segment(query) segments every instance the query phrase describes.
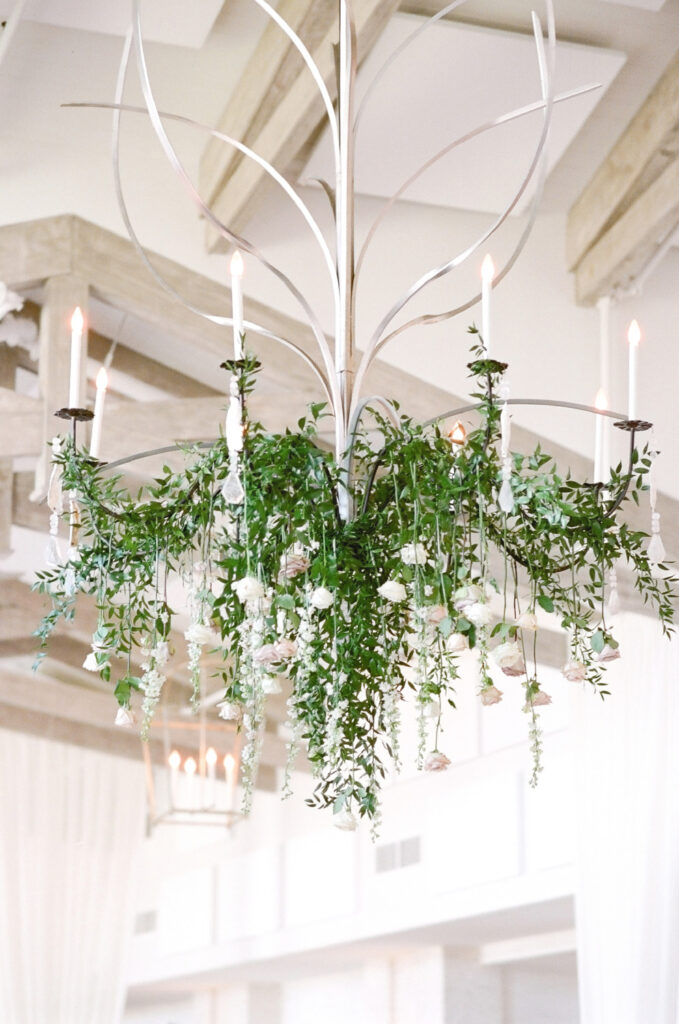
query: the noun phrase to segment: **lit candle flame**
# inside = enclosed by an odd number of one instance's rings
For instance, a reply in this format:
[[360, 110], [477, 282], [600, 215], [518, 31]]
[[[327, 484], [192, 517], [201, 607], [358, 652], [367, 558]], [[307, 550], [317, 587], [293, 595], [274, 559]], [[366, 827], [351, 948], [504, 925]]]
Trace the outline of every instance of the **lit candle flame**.
[[193, 776], [197, 770], [197, 763], [193, 757], [190, 757], [185, 760], [184, 769], [185, 773], [189, 776]]
[[597, 393], [595, 400], [595, 407], [599, 410], [606, 410], [608, 406], [608, 401], [606, 393], [601, 387]]
[[213, 747], [209, 747], [205, 754], [205, 759], [206, 763], [210, 766], [214, 766], [217, 761], [217, 752]]
[[244, 272], [244, 263], [241, 254], [239, 250], [235, 250], [230, 261], [230, 273], [232, 277], [242, 277]]
[[635, 318], [630, 324], [628, 330], [628, 343], [636, 348], [639, 344], [641, 339], [641, 330], [638, 322]]
[[181, 761], [181, 756], [177, 750], [173, 750], [169, 756], [168, 761], [170, 767], [174, 769], [178, 769], [180, 765]]
[[448, 436], [451, 442], [456, 445], [463, 445], [466, 440], [466, 429], [460, 421], [457, 421], [449, 432]]
[[80, 307], [76, 307], [71, 319], [71, 325], [72, 331], [81, 334], [84, 327], [84, 318]]
[[105, 367], [103, 365], [99, 370], [96, 379], [96, 387], [98, 391], [102, 390], [106, 390], [108, 387], [108, 374]]
[[488, 283], [492, 282], [496, 273], [496, 269], [492, 258], [490, 254], [486, 254], [482, 263], [481, 270], [481, 274], [482, 280]]
[[227, 753], [223, 760], [223, 765], [227, 772], [231, 772], [235, 767], [235, 759], [231, 753]]

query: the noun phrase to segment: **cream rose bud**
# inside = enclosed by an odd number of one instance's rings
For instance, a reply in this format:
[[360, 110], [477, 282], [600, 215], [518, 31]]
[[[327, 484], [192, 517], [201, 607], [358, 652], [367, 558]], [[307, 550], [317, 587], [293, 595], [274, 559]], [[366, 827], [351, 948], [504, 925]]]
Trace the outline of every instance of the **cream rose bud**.
[[261, 684], [262, 692], [266, 695], [276, 695], [282, 693], [282, 688], [278, 680], [275, 676], [268, 676], [263, 679]]
[[292, 579], [301, 574], [307, 571], [311, 564], [309, 558], [303, 554], [293, 553], [282, 557], [279, 578], [288, 579]]
[[552, 699], [551, 696], [539, 689], [537, 693], [533, 696], [532, 703], [534, 707], [542, 706], [546, 706], [552, 703]]
[[519, 676], [524, 674], [526, 670], [525, 662], [522, 650], [518, 643], [514, 641], [510, 641], [499, 645], [493, 650], [493, 657], [496, 663], [505, 674], [509, 676]]
[[421, 613], [426, 622], [434, 625], [438, 624], [448, 617], [448, 609], [443, 605], [440, 604], [436, 605], [426, 606], [421, 609]]
[[274, 644], [269, 643], [262, 646], [254, 653], [253, 658], [254, 663], [261, 666], [268, 666], [273, 664], [279, 660], [278, 656], [277, 656]]
[[216, 647], [221, 645], [221, 638], [217, 632], [207, 625], [200, 623], [192, 623], [185, 632], [185, 639], [190, 643], [194, 643], [203, 646], [209, 646]]
[[452, 654], [457, 654], [469, 649], [469, 639], [465, 634], [459, 633], [451, 633], [446, 640], [446, 650]]
[[586, 679], [587, 671], [587, 666], [581, 661], [573, 659], [574, 660], [569, 660], [562, 670], [562, 674], [569, 682], [581, 682]]
[[358, 826], [358, 820], [350, 811], [345, 809], [334, 816], [333, 825], [337, 828], [344, 831], [355, 831]]
[[480, 694], [481, 703], [485, 706], [491, 706], [497, 704], [502, 701], [503, 696], [503, 692], [493, 685], [484, 688]]
[[310, 602], [313, 607], [320, 610], [326, 609], [332, 606], [334, 602], [334, 594], [326, 588], [321, 586], [314, 589], [310, 598]]
[[535, 632], [538, 628], [538, 621], [536, 615], [531, 612], [524, 612], [516, 619], [516, 625], [523, 630]]
[[278, 660], [286, 660], [294, 657], [297, 653], [297, 644], [293, 641], [284, 637], [278, 640], [274, 645], [274, 651]]
[[83, 663], [82, 668], [90, 672], [98, 672], [100, 667], [97, 661], [96, 654], [92, 650], [86, 657]]
[[407, 590], [402, 584], [395, 580], [388, 580], [378, 588], [378, 593], [386, 600], [392, 603], [399, 603], [407, 599]]
[[446, 770], [452, 762], [450, 760], [445, 754], [435, 751], [428, 754], [424, 762], [424, 771], [437, 772]]
[[251, 576], [247, 576], [232, 583], [232, 588], [241, 602], [256, 600], [263, 597], [265, 592], [262, 583], [255, 577]]
[[424, 545], [420, 543], [415, 544], [411, 543], [402, 547], [400, 552], [402, 561], [406, 564], [411, 565], [422, 565], [426, 563], [428, 556], [427, 551]]
[[606, 643], [603, 649], [600, 653], [595, 655], [596, 659], [599, 663], [604, 663], [611, 662], [620, 658], [621, 656], [619, 648], [615, 648]]
[[439, 700], [430, 700], [425, 707], [425, 713], [428, 718], [433, 719], [438, 718], [441, 713], [441, 705]]
[[136, 720], [134, 714], [129, 707], [121, 707], [118, 708], [115, 720], [115, 725], [119, 727], [130, 727], [134, 725]]
[[238, 722], [242, 718], [243, 712], [242, 706], [236, 702], [226, 700], [219, 702], [216, 706], [218, 709], [218, 714], [220, 718], [226, 721], [234, 721]]
[[486, 603], [476, 602], [465, 607], [463, 613], [465, 618], [473, 624], [480, 627], [489, 625], [492, 620], [492, 613], [490, 607]]

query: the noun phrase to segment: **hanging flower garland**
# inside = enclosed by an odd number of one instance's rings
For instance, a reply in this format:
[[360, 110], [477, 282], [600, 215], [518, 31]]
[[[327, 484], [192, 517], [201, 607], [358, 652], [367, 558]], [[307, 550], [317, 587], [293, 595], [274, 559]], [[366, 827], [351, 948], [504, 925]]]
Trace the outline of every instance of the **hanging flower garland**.
[[[298, 432], [272, 436], [245, 418], [238, 432], [234, 418], [243, 416], [258, 364], [249, 354], [234, 364], [227, 435], [206, 451], [188, 449], [189, 465], [182, 473], [164, 472], [138, 503], [99, 465], [66, 441], [55, 442], [50, 561], [57, 562], [56, 520], [78, 511], [80, 544], [70, 546], [67, 560], [40, 573], [36, 588], [53, 596], [53, 607], [37, 631], [44, 648], [58, 619], [73, 617], [79, 592], [96, 596], [101, 621], [85, 666], [111, 680], [111, 658], [126, 658], [129, 671], [113, 682], [125, 725], [131, 721], [131, 692], [142, 690], [145, 735], [171, 661], [172, 612], [165, 593], [169, 574], [186, 579], [191, 622], [185, 634], [194, 689], [204, 651], [219, 652], [224, 689], [220, 713], [243, 729], [244, 808], [250, 807], [269, 695], [280, 691], [279, 676], [290, 679], [288, 706], [290, 733], [285, 792], [298, 750], [305, 748], [317, 783], [310, 804], [333, 807], [340, 827], [353, 828], [361, 816], [378, 820], [380, 787], [390, 765], [399, 763], [400, 704], [412, 692], [418, 717], [420, 767], [440, 772], [451, 763], [444, 747], [446, 719], [453, 712], [460, 657], [471, 647], [478, 652], [480, 702], [490, 707], [504, 696], [490, 672], [491, 663], [524, 692], [535, 783], [541, 767], [540, 708], [552, 700], [538, 682], [539, 647], [537, 609], [554, 615], [569, 637], [569, 657], [563, 671], [568, 681], [588, 681], [605, 694], [604, 665], [620, 654], [606, 615], [616, 566], [627, 562], [643, 600], [654, 606], [665, 633], [672, 629], [674, 575], [656, 556], [663, 553], [659, 541], [647, 552], [647, 537], [618, 519], [602, 488], [565, 479], [539, 446], [530, 456], [509, 451], [509, 409], [495, 400], [502, 372], [476, 348], [472, 371], [477, 383], [481, 423], [459, 446], [437, 425], [421, 426], [404, 417], [398, 428], [377, 417], [383, 441], [378, 455], [363, 431], [354, 437], [352, 481], [316, 440], [323, 405], [313, 406]], [[656, 454], [634, 452], [629, 480], [618, 466], [605, 486], [609, 495], [624, 492], [637, 502]], [[346, 486], [355, 513], [348, 522], [340, 516], [337, 495]], [[131, 675], [132, 651], [142, 651], [143, 677]], [[653, 480], [654, 539], [659, 531]], [[64, 511], [62, 492], [70, 494], [70, 511]]]

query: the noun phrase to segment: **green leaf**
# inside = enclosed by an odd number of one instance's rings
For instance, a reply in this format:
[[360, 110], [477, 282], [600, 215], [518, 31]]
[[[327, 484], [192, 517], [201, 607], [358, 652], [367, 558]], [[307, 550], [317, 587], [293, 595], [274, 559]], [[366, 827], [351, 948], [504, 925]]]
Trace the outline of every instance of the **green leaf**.
[[594, 652], [598, 653], [602, 653], [605, 643], [604, 635], [601, 630], [597, 630], [591, 637], [591, 647]]
[[550, 613], [554, 612], [554, 603], [552, 599], [546, 595], [538, 595], [537, 602], [546, 612]]

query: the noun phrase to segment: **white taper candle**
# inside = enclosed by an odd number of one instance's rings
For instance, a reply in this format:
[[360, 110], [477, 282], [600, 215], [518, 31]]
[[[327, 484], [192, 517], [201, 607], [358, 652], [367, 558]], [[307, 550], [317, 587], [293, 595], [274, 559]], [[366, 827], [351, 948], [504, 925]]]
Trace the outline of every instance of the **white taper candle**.
[[482, 322], [481, 335], [483, 340], [486, 356], [489, 356], [490, 352], [491, 318], [491, 295], [495, 273], [495, 266], [489, 253], [484, 258], [481, 269], [482, 289]]
[[633, 320], [630, 325], [628, 331], [629, 355], [628, 405], [628, 418], [634, 421], [637, 417], [637, 373], [638, 349], [641, 338], [641, 331], [637, 321]]
[[[605, 473], [604, 456], [604, 435], [605, 417], [600, 415], [596, 415], [595, 436], [594, 471], [594, 482], [599, 483], [603, 482]], [[595, 403], [596, 408], [602, 410], [607, 409], [607, 400], [606, 395], [603, 389], [599, 389], [596, 396]]]
[[81, 386], [80, 378], [81, 374], [82, 337], [84, 324], [84, 319], [80, 307], [76, 307], [71, 319], [71, 342], [70, 367], [69, 408], [79, 408], [81, 404], [80, 398]]
[[90, 449], [90, 454], [93, 459], [98, 459], [100, 453], [103, 419], [105, 398], [108, 385], [108, 375], [105, 367], [103, 365], [97, 374], [96, 383], [96, 394], [94, 410], [94, 418], [92, 424], [92, 429]]
[[243, 354], [242, 342], [243, 326], [243, 304], [242, 281], [244, 266], [241, 253], [237, 249], [233, 254], [230, 263], [231, 284], [234, 351], [235, 359], [240, 360]]

